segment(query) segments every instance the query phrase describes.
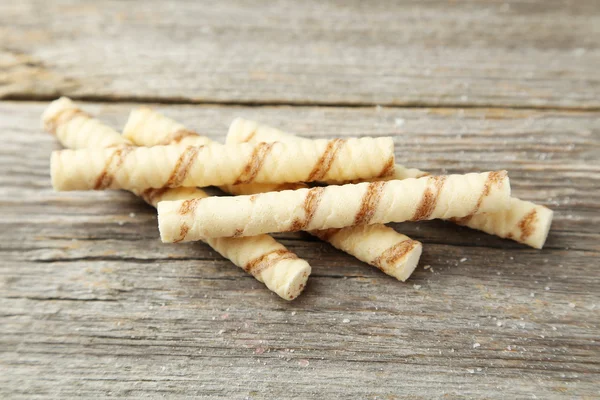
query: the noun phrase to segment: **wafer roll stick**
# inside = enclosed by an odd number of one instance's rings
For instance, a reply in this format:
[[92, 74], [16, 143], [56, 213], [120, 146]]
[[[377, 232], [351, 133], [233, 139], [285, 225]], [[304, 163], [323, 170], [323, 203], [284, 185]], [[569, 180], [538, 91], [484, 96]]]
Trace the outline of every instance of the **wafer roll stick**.
[[254, 195], [159, 203], [159, 225], [162, 241], [168, 242], [197, 240], [204, 237], [228, 237], [251, 236], [260, 233], [339, 228], [353, 225], [424, 220], [438, 218], [463, 217], [481, 212], [499, 211], [509, 206], [510, 186], [506, 171], [475, 174], [423, 177], [418, 179], [397, 180], [276, 192]]
[[[310, 233], [330, 243], [335, 247], [371, 265], [375, 266], [385, 273], [403, 281], [407, 279], [417, 266], [422, 250], [422, 244], [398, 233], [393, 229], [381, 224], [377, 224], [318, 231], [311, 231]], [[191, 132], [179, 123], [152, 110], [147, 109], [137, 110], [131, 113], [125, 129], [134, 143], [139, 144], [138, 138], [143, 138], [143, 145], [150, 146], [165, 142], [165, 138], [176, 137], [175, 133], [179, 131]], [[308, 187], [302, 183], [287, 183], [283, 184], [246, 184], [221, 186], [221, 190], [238, 195], [249, 195], [274, 191], [293, 190]], [[198, 139], [198, 144], [206, 144], [207, 139], [193, 133], [185, 138], [190, 145], [196, 145], [194, 138]], [[155, 133], [144, 135], [137, 131], [146, 131]], [[161, 131], [153, 130], [156, 125], [161, 125]]]
[[89, 148], [102, 148], [116, 146], [130, 145], [131, 143], [117, 132], [93, 118], [79, 108], [69, 99], [65, 97], [61, 97], [50, 104], [44, 112], [42, 116], [42, 124], [45, 129], [56, 136], [65, 147], [74, 149]]
[[[311, 271], [310, 265], [304, 260], [299, 258], [269, 235], [258, 235], [251, 237], [227, 238], [206, 238], [205, 242], [225, 258], [230, 260], [236, 265], [254, 276], [258, 281], [262, 282], [272, 291], [287, 300], [293, 300], [303, 291]], [[159, 202], [169, 200], [190, 201], [208, 197], [207, 193], [198, 188], [175, 188], [171, 189], [149, 189], [138, 193], [149, 204], [156, 206]]]
[[[248, 272], [274, 292], [286, 300], [292, 300], [300, 294], [305, 286], [311, 271], [310, 265], [306, 261], [299, 258], [268, 235], [260, 235], [255, 237], [233, 238], [212, 238], [204, 241], [224, 257], [230, 260], [237, 266]], [[130, 145], [131, 143], [117, 132], [96, 119], [87, 116], [86, 129], [78, 132], [74, 131], [69, 135], [57, 135], [58, 139], [65, 147], [74, 146], [86, 147], [96, 143], [102, 143]], [[175, 188], [151, 189], [133, 192], [155, 207], [159, 201], [174, 200], [187, 200], [209, 197], [206, 193], [200, 189], [188, 187]], [[83, 113], [69, 99], [61, 98], [61, 103], [69, 104], [71, 108]], [[59, 119], [53, 125], [55, 130], [64, 130]], [[54, 101], [48, 109], [56, 107]], [[76, 136], [78, 140], [71, 140]], [[53, 113], [46, 112], [44, 115]]]
[[406, 236], [383, 224], [374, 224], [372, 225], [359, 225], [342, 228], [336, 228], [308, 231], [313, 235], [331, 244], [335, 247], [349, 254], [366, 263], [376, 267], [386, 274], [405, 282], [410, 276], [417, 266], [422, 252], [422, 245], [419, 241], [413, 240]]
[[215, 144], [203, 147], [170, 145], [145, 148], [64, 150], [53, 153], [51, 167], [53, 185], [56, 190], [124, 189], [135, 190], [166, 187], [225, 185], [229, 184], [298, 182], [316, 180], [321, 178], [342, 180], [366, 178], [380, 175], [385, 166], [385, 159], [393, 156], [393, 143], [391, 138], [364, 139], [349, 139], [337, 153], [324, 160], [322, 156], [331, 153], [329, 149], [336, 141], [318, 140], [296, 144], [272, 143], [245, 144], [226, 146]]
[[[303, 141], [310, 141], [310, 139], [304, 139], [269, 126], [253, 121], [237, 118], [231, 124], [227, 135], [226, 144], [270, 142], [296, 143]], [[417, 178], [429, 175], [428, 173], [412, 168], [407, 168], [399, 164], [394, 164], [394, 158], [389, 158], [384, 169], [378, 177], [368, 179], [369, 181], [398, 179]], [[359, 183], [357, 180], [348, 181], [324, 179], [318, 179], [332, 184]]]
[[[454, 219], [453, 221], [465, 226], [504, 238], [508, 238], [541, 250], [545, 242], [552, 222], [553, 212], [546, 207], [512, 197], [509, 209], [494, 213], [485, 213], [459, 219]], [[227, 139], [228, 143], [261, 141], [266, 142], [278, 141], [283, 142], [291, 142], [295, 140], [306, 140], [285, 132], [247, 120], [237, 119], [231, 124]], [[386, 179], [399, 179], [416, 178], [429, 175], [427, 172], [416, 169], [412, 169], [396, 164], [394, 175]], [[333, 184], [339, 184], [339, 182], [327, 182]]]
[[131, 111], [127, 122], [123, 130], [123, 136], [137, 145], [149, 147], [156, 146], [178, 144], [184, 146], [201, 146], [216, 143], [209, 138], [205, 137], [199, 135], [195, 132], [188, 129], [183, 125], [147, 107], [141, 107]]
[[452, 219], [453, 222], [497, 236], [514, 240], [538, 249], [542, 249], [548, 234], [553, 216], [553, 211], [546, 207], [530, 202], [511, 197], [510, 202], [510, 207], [505, 210], [492, 213], [486, 213], [459, 218]]

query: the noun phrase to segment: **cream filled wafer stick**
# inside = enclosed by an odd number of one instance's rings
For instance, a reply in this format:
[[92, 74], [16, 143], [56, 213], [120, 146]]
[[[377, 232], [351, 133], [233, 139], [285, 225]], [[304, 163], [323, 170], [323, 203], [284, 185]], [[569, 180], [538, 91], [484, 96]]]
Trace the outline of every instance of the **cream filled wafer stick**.
[[434, 176], [415, 179], [384, 181], [351, 185], [321, 187], [253, 195], [158, 203], [160, 236], [164, 242], [191, 241], [206, 237], [229, 237], [252, 236], [260, 233], [339, 228], [355, 225], [381, 223], [425, 220], [437, 218], [459, 218], [478, 213], [503, 210], [509, 207], [510, 187], [506, 171], [499, 171], [477, 174]]
[[[298, 182], [324, 179], [357, 179], [379, 176], [385, 167], [385, 160], [393, 156], [393, 143], [391, 138], [364, 138], [347, 140], [336, 154], [328, 150], [336, 141], [318, 140], [296, 144], [274, 143], [243, 144], [228, 146], [214, 144], [201, 147], [190, 146], [186, 147], [176, 145], [120, 149], [96, 149], [64, 150], [53, 153], [51, 164], [52, 179], [55, 190], [127, 189], [132, 190], [167, 187], [225, 185], [229, 184]], [[324, 154], [330, 154], [327, 159], [323, 159]]]
[[[543, 247], [549, 231], [553, 216], [553, 212], [546, 207], [512, 197], [509, 209], [494, 213], [485, 213], [459, 219], [454, 219], [453, 221], [465, 226], [504, 238], [510, 239], [539, 249]], [[264, 141], [262, 142], [289, 142], [300, 140], [306, 140], [285, 132], [254, 122], [241, 119], [237, 119], [231, 124], [227, 138], [227, 143]], [[394, 175], [387, 179], [403, 179], [420, 177], [430, 175], [426, 172], [416, 169], [412, 169], [396, 164]], [[327, 182], [331, 184], [339, 184], [339, 182]]]
[[93, 118], [76, 106], [69, 98], [61, 97], [50, 104], [44, 112], [42, 116], [42, 124], [45, 129], [56, 136], [65, 147], [74, 149], [89, 148], [102, 148], [116, 146], [130, 145], [131, 143], [117, 132]]
[[[382, 224], [375, 224], [320, 231], [316, 230], [310, 233], [330, 243], [335, 247], [365, 262], [378, 268], [385, 273], [403, 281], [407, 279], [417, 266], [422, 250], [422, 244], [405, 236]], [[179, 131], [191, 132], [177, 122], [148, 108], [132, 112], [125, 128], [134, 144], [141, 144], [137, 138], [143, 138], [143, 145], [150, 146], [165, 143], [165, 138], [176, 137], [175, 133]], [[222, 186], [221, 190], [238, 195], [249, 195], [274, 191], [293, 190], [308, 187], [302, 183], [287, 183], [283, 184], [246, 184]], [[194, 146], [196, 137], [199, 144], [207, 144], [206, 139], [196, 134], [186, 136], [187, 143]], [[162, 130], [158, 131], [153, 128], [159, 124]], [[154, 134], [143, 134], [139, 131], [152, 132]]]
[[[304, 289], [311, 271], [310, 265], [304, 260], [299, 258], [284, 246], [268, 235], [258, 235], [253, 237], [225, 238], [209, 238], [202, 240], [225, 258], [230, 260], [237, 266], [254, 276], [258, 281], [262, 282], [271, 290], [284, 299], [289, 300], [295, 299]], [[159, 202], [168, 200], [191, 201], [208, 197], [207, 193], [198, 188], [175, 188], [171, 189], [148, 189], [138, 194], [149, 204], [156, 206]]]
[[386, 274], [405, 282], [410, 276], [417, 266], [422, 252], [422, 247], [421, 243], [397, 232], [393, 229], [382, 224], [374, 224], [372, 225], [358, 225], [342, 228], [336, 228], [308, 231], [313, 235], [331, 244], [335, 247], [349, 254], [366, 263], [376, 267]]
[[462, 225], [504, 238], [511, 239], [538, 249], [542, 248], [546, 240], [550, 228], [553, 215], [553, 211], [546, 207], [530, 202], [511, 197], [510, 202], [510, 207], [506, 210], [467, 216], [462, 218], [454, 218], [450, 220], [456, 223]]
[[[270, 142], [298, 143], [300, 141], [310, 141], [310, 139], [304, 139], [269, 126], [261, 124], [257, 122], [240, 118], [236, 118], [231, 124], [227, 135], [226, 144]], [[399, 164], [394, 164], [394, 158], [389, 158], [384, 169], [377, 178], [369, 178], [369, 181], [398, 179], [417, 178], [429, 175], [428, 173], [412, 168], [407, 168]], [[358, 183], [365, 180], [356, 180], [348, 181], [324, 179], [318, 179], [333, 184]]]
[[123, 131], [123, 136], [137, 145], [149, 147], [156, 146], [178, 144], [184, 146], [201, 146], [216, 143], [210, 139], [199, 135], [195, 132], [188, 129], [185, 126], [146, 107], [142, 107], [132, 110]]
[[[270, 290], [287, 300], [292, 300], [300, 294], [305, 286], [311, 271], [310, 265], [268, 235], [260, 235], [255, 237], [233, 238], [216, 238], [206, 239], [205, 242], [224, 257], [230, 260], [237, 266], [243, 269], [265, 284]], [[57, 135], [58, 139], [65, 147], [74, 146], [86, 147], [97, 143], [101, 143], [130, 145], [131, 143], [117, 132], [96, 119], [87, 116], [86, 129], [79, 132], [73, 131], [71, 135]], [[197, 188], [185, 187], [175, 188], [151, 189], [133, 192], [155, 207], [159, 201], [176, 200], [187, 200], [203, 198], [208, 196], [205, 192]], [[70, 100], [62, 98], [61, 103], [70, 104], [72, 109], [78, 110]], [[54, 126], [54, 130], [62, 130], [61, 124], [58, 119]], [[55, 107], [55, 101], [49, 108]], [[77, 136], [77, 140], [71, 139]], [[51, 114], [47, 112], [43, 115]]]

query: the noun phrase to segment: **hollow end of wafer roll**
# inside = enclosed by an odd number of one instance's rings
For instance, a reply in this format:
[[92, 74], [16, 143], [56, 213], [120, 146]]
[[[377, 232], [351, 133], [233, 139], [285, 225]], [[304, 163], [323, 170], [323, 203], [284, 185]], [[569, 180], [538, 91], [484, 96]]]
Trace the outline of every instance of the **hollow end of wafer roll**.
[[77, 107], [73, 101], [67, 97], [60, 97], [59, 99], [52, 101], [44, 111], [42, 115], [41, 122], [42, 128], [48, 131], [52, 132], [52, 120], [61, 112], [67, 109], [76, 109]]
[[542, 206], [537, 209], [538, 213], [538, 217], [541, 222], [536, 231], [529, 240], [525, 241], [524, 243], [534, 248], [538, 249], [542, 249], [547, 239], [551, 226], [554, 212], [550, 209]]
[[397, 262], [388, 266], [386, 271], [383, 271], [387, 274], [394, 277], [400, 281], [405, 282], [412, 274], [418, 265], [420, 258], [422, 254], [423, 247], [421, 243], [417, 241], [411, 240], [412, 248], [406, 253], [404, 258], [401, 259]]
[[[184, 209], [197, 200], [190, 199], [183, 202], [172, 200], [158, 201], [156, 207], [159, 218], [158, 219], [159, 230], [161, 241], [164, 243], [171, 243], [186, 242], [186, 236], [190, 227], [185, 222], [181, 223], [173, 223], [172, 219], [177, 218], [178, 215], [183, 207]], [[196, 240], [202, 240], [202, 238], [196, 238]]]
[[[298, 297], [304, 290], [311, 272], [311, 267], [304, 259], [285, 259], [280, 261], [269, 270], [264, 272], [262, 279], [267, 287], [284, 299], [290, 301]], [[275, 279], [264, 279], [267, 272], [273, 276], [281, 276]]]

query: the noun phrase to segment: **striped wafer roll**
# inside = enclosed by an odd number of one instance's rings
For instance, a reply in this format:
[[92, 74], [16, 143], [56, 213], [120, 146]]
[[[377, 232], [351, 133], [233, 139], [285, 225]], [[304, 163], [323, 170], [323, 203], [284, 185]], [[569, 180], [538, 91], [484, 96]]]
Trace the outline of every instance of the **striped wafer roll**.
[[202, 146], [216, 143], [210, 139], [199, 135], [195, 132], [188, 129], [183, 125], [152, 110], [146, 107], [141, 107], [131, 111], [127, 122], [123, 130], [123, 136], [138, 146], [143, 146], [150, 147], [154, 146], [178, 144], [184, 146]]
[[[310, 265], [304, 260], [298, 257], [269, 235], [258, 235], [253, 237], [225, 238], [208, 238], [203, 240], [225, 258], [252, 275], [259, 281], [264, 283], [270, 290], [287, 300], [293, 300], [303, 291], [311, 271]], [[172, 189], [148, 189], [138, 194], [149, 204], [156, 206], [159, 202], [168, 200], [191, 201], [209, 197], [202, 189], [192, 188], [174, 188]]]
[[[212, 238], [204, 241], [224, 257], [230, 260], [237, 266], [243, 269], [265, 284], [270, 290], [287, 300], [292, 300], [300, 294], [305, 286], [311, 271], [310, 265], [280, 244], [267, 234], [253, 237], [235, 238]], [[98, 143], [132, 145], [127, 139], [122, 138], [120, 134], [96, 119], [87, 116], [86, 129], [79, 132], [74, 131], [72, 135], [57, 135], [58, 139], [65, 147], [74, 146], [88, 147]], [[149, 189], [133, 192], [144, 199], [147, 203], [156, 207], [159, 201], [176, 200], [186, 200], [204, 198], [208, 196], [205, 192], [197, 188], [185, 187], [175, 188]], [[74, 109], [78, 110], [69, 99], [62, 98], [60, 102], [72, 105]], [[62, 130], [61, 124], [57, 121], [53, 126], [55, 130]], [[49, 108], [55, 107], [55, 101]], [[71, 139], [77, 136], [77, 140]]]
[[339, 228], [355, 225], [393, 222], [414, 221], [438, 218], [459, 218], [478, 213], [503, 210], [509, 207], [510, 187], [506, 171], [498, 171], [477, 174], [434, 176], [415, 179], [384, 181], [351, 185], [321, 187], [243, 196], [159, 203], [159, 227], [163, 242], [188, 241], [197, 240], [204, 237], [234, 237], [255, 235], [260, 233]]
[[[229, 144], [271, 142], [297, 143], [303, 141], [310, 141], [310, 139], [304, 139], [269, 126], [253, 121], [247, 120], [240, 118], [236, 118], [231, 124], [227, 136], [226, 143]], [[398, 179], [419, 178], [430, 174], [413, 168], [407, 168], [399, 164], [394, 164], [394, 157], [388, 159], [385, 168], [378, 177], [368, 179], [369, 181]], [[326, 181], [331, 184], [358, 183], [366, 179], [353, 179], [352, 182], [348, 181], [329, 179], [317, 179], [322, 181]], [[344, 139], [336, 139], [342, 141]]]
[[[378, 268], [385, 273], [403, 281], [407, 279], [417, 266], [422, 250], [422, 244], [405, 236], [382, 224], [375, 224], [320, 231], [311, 231], [310, 233], [330, 243], [335, 247], [365, 262]], [[175, 121], [149, 109], [132, 112], [126, 126], [129, 127], [129, 136], [134, 143], [139, 144], [136, 139], [141, 137], [144, 145], [151, 146], [164, 143], [165, 138], [176, 137], [175, 133], [179, 131], [191, 132]], [[221, 190], [238, 195], [249, 195], [274, 191], [293, 190], [308, 187], [302, 183], [287, 183], [283, 184], [246, 184], [222, 186]], [[190, 145], [195, 145], [194, 139], [198, 138], [198, 144], [207, 144], [207, 139], [193, 133], [185, 138]], [[155, 132], [154, 135], [142, 135], [136, 131]], [[153, 130], [155, 125], [161, 125], [161, 132]]]
[[385, 159], [393, 156], [393, 143], [391, 138], [364, 139], [349, 139], [336, 154], [324, 161], [322, 155], [328, 153], [334, 141], [318, 140], [297, 144], [273, 143], [243, 144], [228, 146], [214, 144], [202, 147], [171, 145], [146, 148], [65, 150], [53, 153], [51, 169], [55, 190], [80, 190], [119, 189], [140, 190], [148, 188], [224, 185], [230, 184], [298, 182], [316, 180], [322, 177], [330, 179], [357, 179], [378, 176], [385, 167]]
[[[552, 222], [553, 212], [546, 207], [512, 197], [509, 209], [494, 213], [485, 213], [459, 219], [452, 220], [462, 225], [504, 238], [508, 238], [541, 250], [545, 242]], [[290, 142], [300, 140], [306, 140], [270, 127], [241, 119], [237, 119], [231, 124], [227, 139], [228, 143], [261, 141], [266, 142]], [[426, 172], [416, 169], [410, 169], [396, 163], [394, 175], [388, 179], [400, 179], [415, 178], [430, 175]], [[327, 182], [333, 184], [339, 184], [339, 182]]]
[[463, 218], [456, 218], [452, 219], [453, 222], [497, 236], [514, 240], [538, 249], [542, 248], [546, 240], [551, 224], [553, 216], [553, 211], [546, 207], [530, 202], [511, 197], [510, 202], [510, 207], [505, 210], [492, 213], [486, 213], [467, 216]]
[[405, 282], [417, 267], [422, 251], [422, 245], [419, 241], [413, 240], [406, 236], [383, 224], [373, 224], [371, 225], [359, 225], [342, 228], [336, 228], [308, 231], [313, 235], [331, 244], [335, 247], [347, 253], [368, 264], [376, 267], [386, 274]]
[[50, 104], [44, 112], [42, 116], [42, 124], [44, 129], [54, 134], [65, 147], [74, 149], [89, 148], [101, 148], [117, 146], [130, 145], [131, 143], [117, 132], [93, 118], [79, 108], [69, 99], [65, 97], [61, 97]]

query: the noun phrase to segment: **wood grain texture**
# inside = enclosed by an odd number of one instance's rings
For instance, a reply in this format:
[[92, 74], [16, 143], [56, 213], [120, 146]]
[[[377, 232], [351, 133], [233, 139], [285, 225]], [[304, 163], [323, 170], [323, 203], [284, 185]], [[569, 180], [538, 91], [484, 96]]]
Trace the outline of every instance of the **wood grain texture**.
[[[539, 251], [440, 221], [392, 225], [425, 244], [421, 265], [405, 285], [303, 233], [277, 235], [285, 245], [310, 262], [314, 270], [307, 290], [297, 301], [286, 303], [202, 243], [166, 245], [159, 242], [155, 211], [127, 192], [52, 192], [49, 176], [49, 154], [59, 146], [52, 136], [39, 130], [39, 117], [45, 104], [4, 102], [0, 104], [0, 341], [0, 398], [192, 397], [213, 398], [366, 398], [370, 399], [491, 398], [598, 398], [600, 375], [600, 281], [597, 267], [600, 254], [600, 164], [600, 112], [587, 112], [480, 109], [461, 110], [441, 109], [176, 106], [157, 106], [158, 110], [221, 142], [229, 122], [236, 116], [251, 118], [309, 137], [391, 135], [396, 139], [398, 160], [432, 172], [461, 172], [505, 168], [510, 171], [514, 195], [551, 206], [557, 213], [545, 250]], [[82, 104], [83, 108], [118, 128], [122, 127], [133, 104]]]
[[110, 100], [137, 99], [174, 102], [214, 102], [275, 104], [465, 106], [600, 108], [600, 8], [597, 1], [530, 0], [408, 1], [338, 1], [332, 2], [283, 0], [272, 2], [240, 0], [217, 2], [147, 0], [143, 6], [123, 1], [64, 0], [58, 1], [26, 0], [0, 3], [0, 98], [36, 99], [54, 97], [60, 93], [80, 98]]

